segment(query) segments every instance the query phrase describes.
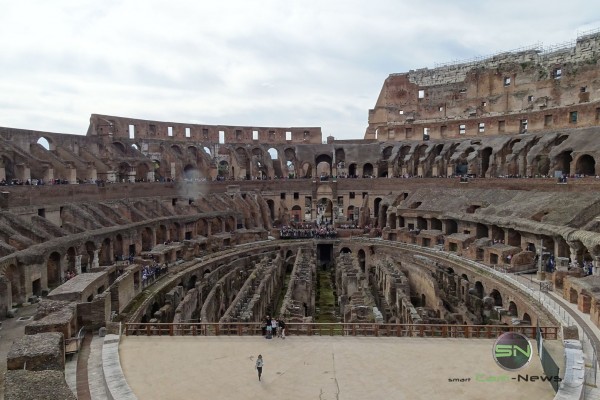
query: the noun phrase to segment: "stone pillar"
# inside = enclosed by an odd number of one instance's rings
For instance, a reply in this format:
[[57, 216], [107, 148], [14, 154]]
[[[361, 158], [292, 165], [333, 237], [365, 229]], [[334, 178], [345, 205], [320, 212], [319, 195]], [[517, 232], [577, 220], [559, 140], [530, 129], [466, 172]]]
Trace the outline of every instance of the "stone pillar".
[[66, 178], [70, 184], [76, 184], [77, 182], [77, 170], [74, 168], [71, 168], [67, 169], [67, 171], [68, 176]]
[[5, 167], [3, 166], [1, 167], [0, 168], [0, 180], [5, 180], [6, 178], [6, 174]]
[[131, 167], [128, 176], [128, 182], [133, 183], [131, 182], [135, 182], [136, 175], [136, 171], [135, 168]]
[[523, 176], [526, 175], [526, 159], [524, 155], [520, 155], [518, 158], [518, 173]]
[[94, 255], [91, 268], [99, 268], [99, 250], [97, 249], [95, 250], [94, 251]]
[[448, 165], [446, 169], [447, 173], [446, 171], [446, 176], [448, 177], [454, 175], [454, 166], [452, 165]]
[[153, 171], [149, 171], [147, 174], [147, 180], [150, 182], [154, 182], [155, 180], [155, 172]]
[[171, 162], [170, 165], [170, 174], [172, 179], [176, 179], [176, 166], [175, 162]]
[[81, 266], [82, 255], [77, 255], [75, 258], [75, 270], [77, 274], [81, 274], [82, 272], [82, 264]]

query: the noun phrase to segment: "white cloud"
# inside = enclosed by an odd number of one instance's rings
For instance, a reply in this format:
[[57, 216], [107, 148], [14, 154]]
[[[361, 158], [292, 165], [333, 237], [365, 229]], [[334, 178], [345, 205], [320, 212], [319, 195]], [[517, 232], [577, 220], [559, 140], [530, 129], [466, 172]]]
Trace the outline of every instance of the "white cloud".
[[361, 138], [367, 123], [368, 109], [373, 107], [382, 84], [388, 74], [511, 49], [540, 42], [548, 45], [575, 39], [577, 31], [600, 27], [600, 10], [581, 0], [573, 0], [568, 7], [553, 1], [452, 1], [434, 0], [418, 2], [400, 0], [258, 1], [254, 2], [226, 0], [217, 2], [165, 1], [87, 1], [57, 0], [50, 2], [40, 0], [6, 3], [0, 16], [0, 94], [0, 125], [31, 129], [86, 134], [89, 114], [101, 113], [178, 122], [197, 121], [214, 124], [268, 126], [321, 126], [325, 136], [332, 135], [338, 138]]

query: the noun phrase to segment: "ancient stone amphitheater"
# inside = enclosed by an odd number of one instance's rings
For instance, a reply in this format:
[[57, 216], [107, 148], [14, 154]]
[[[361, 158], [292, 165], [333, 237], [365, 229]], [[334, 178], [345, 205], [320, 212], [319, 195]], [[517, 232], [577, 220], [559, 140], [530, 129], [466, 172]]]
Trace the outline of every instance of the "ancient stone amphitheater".
[[[549, 291], [573, 304], [600, 326], [600, 165], [600, 33], [579, 36], [573, 45], [548, 51], [541, 49], [503, 53], [487, 59], [389, 75], [369, 116], [364, 139], [342, 140], [323, 136], [320, 127], [272, 127], [199, 125], [92, 114], [86, 136], [0, 127], [0, 319], [19, 317], [20, 308], [37, 303], [37, 314], [25, 328], [26, 336], [9, 355], [5, 394], [19, 398], [18, 386], [36, 387], [39, 370], [65, 370], [64, 353], [77, 352], [81, 327], [90, 332], [176, 334], [189, 334], [215, 334], [218, 329], [252, 327], [268, 314], [283, 316], [293, 329], [319, 329], [318, 322], [356, 324], [374, 334], [393, 331], [392, 324], [412, 329], [455, 326], [559, 326], [554, 316], [513, 283], [499, 277], [530, 272]], [[45, 373], [46, 382], [68, 391], [63, 373]]]

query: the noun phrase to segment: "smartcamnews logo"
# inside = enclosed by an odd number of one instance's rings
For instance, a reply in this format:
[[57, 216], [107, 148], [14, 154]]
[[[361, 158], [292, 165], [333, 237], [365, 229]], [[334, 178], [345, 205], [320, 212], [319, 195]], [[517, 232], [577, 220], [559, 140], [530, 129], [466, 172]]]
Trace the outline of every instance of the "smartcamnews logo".
[[493, 356], [497, 364], [502, 368], [508, 371], [516, 371], [521, 369], [528, 365], [531, 360], [533, 352], [531, 344], [528, 338], [522, 334], [515, 332], [506, 332], [499, 336], [496, 340], [493, 346]]

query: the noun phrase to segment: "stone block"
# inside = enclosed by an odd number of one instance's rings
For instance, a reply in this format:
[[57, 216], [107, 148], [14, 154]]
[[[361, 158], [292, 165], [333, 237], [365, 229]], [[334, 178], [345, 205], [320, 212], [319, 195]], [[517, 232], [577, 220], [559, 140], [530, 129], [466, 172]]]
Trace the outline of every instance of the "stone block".
[[563, 339], [566, 340], [579, 340], [579, 337], [578, 330], [577, 326], [566, 326], [568, 327], [563, 327]]
[[7, 370], [27, 369], [31, 371], [52, 370], [64, 371], [65, 364], [64, 345], [64, 337], [62, 333], [54, 332], [50, 332], [33, 335], [26, 335], [14, 342], [7, 356]]
[[50, 370], [42, 371], [10, 370], [5, 373], [5, 390], [4, 395], [5, 400], [28, 400], [32, 399], [41, 400], [76, 400], [76, 398], [69, 388], [65, 380], [64, 373], [61, 371]]

